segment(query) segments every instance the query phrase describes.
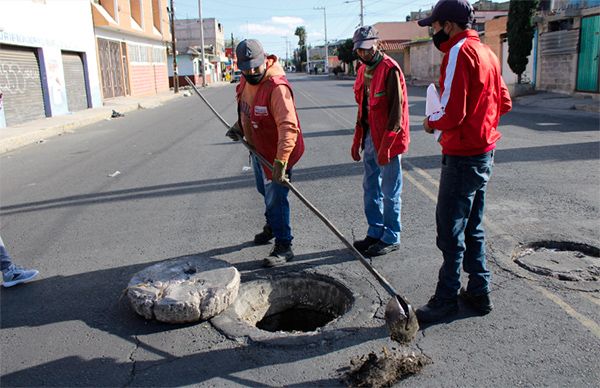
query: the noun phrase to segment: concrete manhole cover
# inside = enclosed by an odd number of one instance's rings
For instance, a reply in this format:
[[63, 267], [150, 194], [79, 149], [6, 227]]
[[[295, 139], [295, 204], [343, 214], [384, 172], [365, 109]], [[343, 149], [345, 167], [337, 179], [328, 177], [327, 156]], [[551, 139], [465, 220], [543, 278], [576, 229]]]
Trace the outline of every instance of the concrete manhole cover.
[[174, 323], [183, 323], [209, 319], [225, 310], [232, 302], [237, 297], [240, 283], [240, 275], [236, 268], [223, 261], [214, 259], [196, 256], [185, 256], [153, 265], [135, 274], [128, 285], [127, 294], [131, 305], [136, 312], [147, 319], [156, 319], [161, 322]]
[[262, 279], [249, 281], [242, 284], [237, 298], [226, 311], [210, 320], [214, 325], [227, 336], [237, 338], [243, 337], [258, 342], [269, 342], [275, 344], [294, 344], [309, 343], [322, 338], [334, 338], [347, 328], [355, 328], [372, 318], [375, 311], [379, 305], [361, 295], [356, 301], [349, 289], [341, 283], [327, 276], [312, 274], [295, 274], [275, 279]]
[[571, 242], [541, 241], [521, 246], [516, 255], [515, 262], [520, 266], [528, 270], [537, 274], [554, 278], [565, 281], [573, 281], [577, 282], [586, 281], [598, 281], [600, 278], [600, 250], [596, 247], [585, 244]]

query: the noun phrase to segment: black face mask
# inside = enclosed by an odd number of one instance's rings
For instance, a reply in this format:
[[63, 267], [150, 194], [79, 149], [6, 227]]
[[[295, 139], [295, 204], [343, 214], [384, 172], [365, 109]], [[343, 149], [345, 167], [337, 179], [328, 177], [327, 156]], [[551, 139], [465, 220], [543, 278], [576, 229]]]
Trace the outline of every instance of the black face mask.
[[266, 73], [266, 70], [265, 72], [257, 74], [248, 75], [244, 74], [243, 75], [247, 82], [252, 85], [258, 85]]
[[438, 50], [442, 51], [441, 48], [441, 44], [449, 40], [450, 36], [445, 32], [443, 28], [442, 29], [433, 35], [432, 39], [435, 46]]
[[379, 59], [381, 55], [382, 54], [378, 51], [376, 51], [373, 56], [372, 56], [370, 61], [366, 61], [361, 58], [361, 57], [357, 55], [360, 61], [368, 66], [371, 66], [375, 64]]

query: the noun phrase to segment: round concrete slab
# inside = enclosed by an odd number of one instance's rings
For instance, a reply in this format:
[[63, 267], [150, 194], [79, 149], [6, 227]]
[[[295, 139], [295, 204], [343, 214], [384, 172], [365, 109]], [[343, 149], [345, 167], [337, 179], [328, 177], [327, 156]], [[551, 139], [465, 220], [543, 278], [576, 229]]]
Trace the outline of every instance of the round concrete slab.
[[127, 293], [131, 305], [136, 312], [147, 319], [156, 319], [161, 322], [174, 323], [184, 323], [210, 319], [226, 309], [237, 297], [240, 283], [240, 275], [236, 268], [221, 260], [195, 256], [186, 256], [156, 264], [136, 273], [128, 284]]

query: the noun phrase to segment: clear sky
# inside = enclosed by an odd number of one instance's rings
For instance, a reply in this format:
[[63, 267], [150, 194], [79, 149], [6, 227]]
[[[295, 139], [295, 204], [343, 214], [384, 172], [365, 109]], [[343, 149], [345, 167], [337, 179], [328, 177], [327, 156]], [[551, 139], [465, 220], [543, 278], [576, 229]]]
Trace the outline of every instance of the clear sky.
[[[293, 34], [297, 26], [305, 26], [308, 37], [308, 43], [312, 45], [320, 45], [325, 42], [323, 10], [315, 10], [314, 7], [326, 7], [327, 21], [327, 38], [330, 42], [340, 39], [350, 38], [360, 22], [360, 0], [354, 0], [236, 0], [202, 0], [202, 18], [215, 18], [223, 25], [226, 39], [230, 39], [232, 32], [236, 39], [253, 38], [260, 40], [268, 53], [273, 53], [285, 58], [287, 36], [292, 50], [297, 47], [297, 37]], [[364, 24], [372, 24], [383, 21], [405, 21], [405, 17], [412, 11], [430, 9], [438, 0], [363, 0], [364, 8]], [[198, 18], [198, 0], [175, 0], [176, 19]]]

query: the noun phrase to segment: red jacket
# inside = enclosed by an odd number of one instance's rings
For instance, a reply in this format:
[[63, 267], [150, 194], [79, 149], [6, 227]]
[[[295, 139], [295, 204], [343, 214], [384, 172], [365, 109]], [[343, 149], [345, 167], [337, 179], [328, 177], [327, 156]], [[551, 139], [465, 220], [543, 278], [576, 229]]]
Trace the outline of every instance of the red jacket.
[[[378, 153], [389, 151], [389, 159], [407, 151], [410, 140], [410, 132], [408, 101], [405, 79], [399, 65], [392, 58], [384, 54], [382, 59], [375, 69], [371, 82], [368, 103], [368, 121], [375, 148]], [[385, 96], [387, 76], [394, 67], [398, 70], [402, 91], [402, 106], [401, 129], [397, 132], [389, 131], [387, 127], [389, 110], [387, 97]], [[364, 131], [360, 123], [363, 114], [362, 110], [364, 93], [364, 74], [366, 66], [362, 65], [359, 69], [354, 86], [355, 98], [358, 105], [358, 121], [354, 134], [353, 147], [363, 146]]]
[[[272, 91], [276, 87], [280, 85], [286, 85], [291, 90], [291, 86], [284, 75], [277, 75], [269, 78], [262, 82], [254, 98], [250, 111], [250, 116], [251, 124], [250, 128], [244, 128], [244, 131], [249, 130], [251, 133], [252, 142], [257, 152], [272, 164], [276, 158], [279, 138], [277, 125], [271, 113], [268, 109]], [[295, 146], [289, 157], [287, 165], [288, 169], [296, 164], [304, 152], [304, 144], [301, 130], [299, 131]], [[236, 90], [238, 102], [247, 83], [242, 78]], [[267, 179], [272, 179], [272, 171], [263, 165], [262, 167]], [[296, 112], [297, 123], [300, 130], [300, 125]]]
[[440, 142], [443, 154], [459, 156], [470, 156], [482, 154], [495, 148], [496, 141], [500, 139], [501, 135], [497, 128], [500, 116], [511, 110], [512, 104], [507, 88], [502, 78], [498, 59], [488, 46], [481, 43], [477, 32], [470, 29], [460, 33], [441, 45], [441, 49], [445, 54], [441, 66], [440, 86], [442, 110], [429, 116], [428, 123], [430, 127], [442, 131]]

